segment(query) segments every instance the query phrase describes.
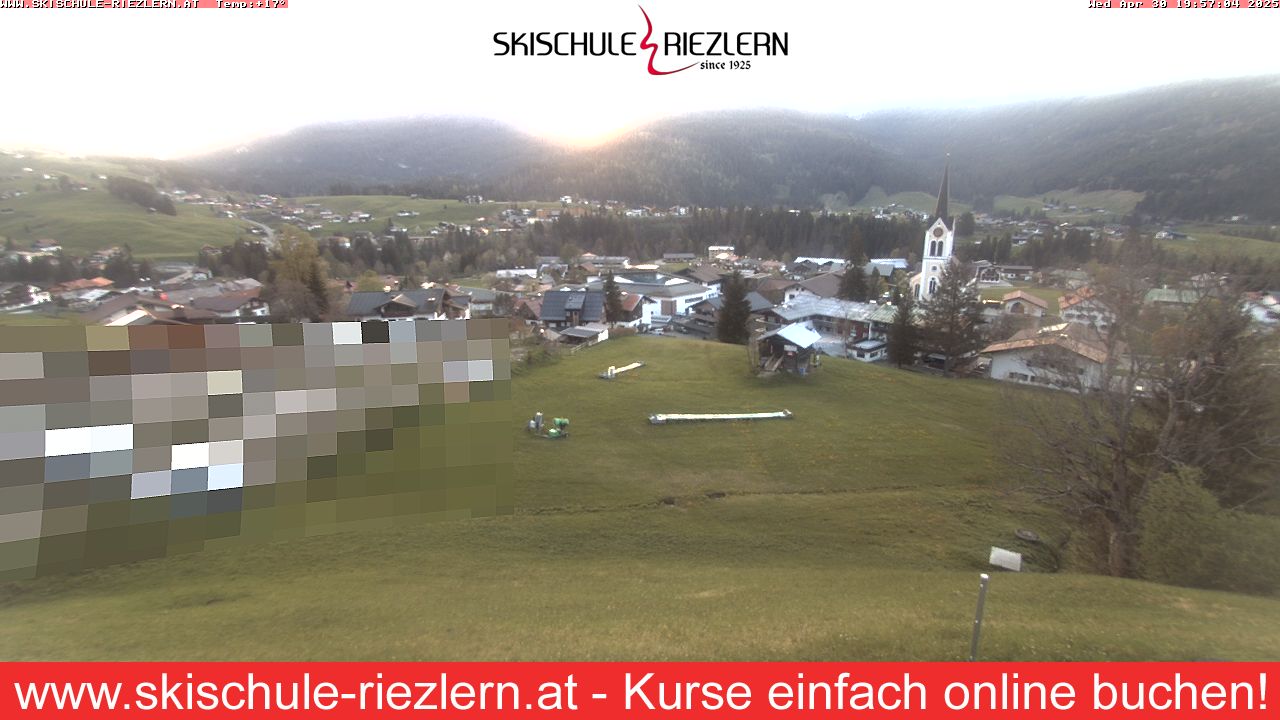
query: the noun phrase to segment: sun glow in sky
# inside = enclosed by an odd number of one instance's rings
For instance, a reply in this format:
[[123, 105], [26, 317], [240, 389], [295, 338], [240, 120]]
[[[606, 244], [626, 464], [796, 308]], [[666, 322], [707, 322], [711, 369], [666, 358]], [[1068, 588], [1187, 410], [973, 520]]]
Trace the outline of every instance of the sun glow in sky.
[[485, 116], [558, 141], [587, 145], [658, 117], [698, 111], [767, 107], [856, 115], [883, 109], [973, 107], [1048, 98], [1101, 95], [1186, 80], [1280, 73], [1280, 55], [1273, 51], [1280, 14], [1263, 10], [1089, 10], [1086, 0], [915, 0], [911, 2], [687, 2], [644, 0], [656, 35], [669, 31], [787, 32], [789, 55], [753, 58], [751, 70], [692, 70], [660, 78], [647, 75], [645, 53], [630, 57], [495, 57], [497, 32], [568, 31], [645, 32], [644, 18], [634, 2], [465, 2], [294, 0], [287, 10], [3, 10], [5, 81], [0, 147], [56, 150], [71, 153], [177, 157], [235, 145], [312, 123], [428, 115]]

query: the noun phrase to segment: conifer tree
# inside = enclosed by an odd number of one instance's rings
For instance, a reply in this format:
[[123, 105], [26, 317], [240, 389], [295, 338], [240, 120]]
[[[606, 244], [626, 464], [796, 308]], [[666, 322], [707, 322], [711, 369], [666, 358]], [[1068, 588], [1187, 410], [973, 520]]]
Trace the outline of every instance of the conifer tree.
[[750, 304], [746, 297], [747, 293], [746, 284], [740, 273], [736, 269], [732, 276], [725, 282], [722, 303], [717, 323], [717, 337], [721, 342], [737, 344], [746, 344], [750, 333], [748, 325], [750, 314]]
[[924, 344], [931, 350], [944, 356], [944, 372], [949, 375], [958, 361], [982, 347], [981, 326], [981, 310], [977, 293], [968, 283], [969, 272], [961, 265], [953, 261], [947, 265], [939, 281], [938, 287], [932, 298], [921, 303], [924, 311], [923, 334]]
[[909, 292], [897, 293], [899, 297], [894, 318], [888, 333], [888, 358], [898, 367], [913, 364], [918, 347], [918, 330], [913, 321], [912, 315], [914, 307], [914, 302]]
[[605, 309], [606, 321], [611, 324], [623, 321], [624, 310], [622, 303], [622, 294], [612, 272], [608, 272], [603, 287], [605, 295]]
[[863, 269], [866, 263], [865, 258], [860, 258], [847, 264], [846, 269], [842, 277], [838, 291], [838, 295], [841, 299], [862, 302], [866, 302], [869, 296], [869, 291], [867, 281]]

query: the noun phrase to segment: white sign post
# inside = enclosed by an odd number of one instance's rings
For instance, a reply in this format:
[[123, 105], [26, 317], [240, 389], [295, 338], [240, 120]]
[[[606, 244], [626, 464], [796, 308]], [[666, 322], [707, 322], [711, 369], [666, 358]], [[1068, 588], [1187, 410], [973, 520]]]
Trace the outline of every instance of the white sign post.
[[988, 564], [998, 567], [1017, 572], [1021, 572], [1022, 562], [1022, 554], [992, 546]]

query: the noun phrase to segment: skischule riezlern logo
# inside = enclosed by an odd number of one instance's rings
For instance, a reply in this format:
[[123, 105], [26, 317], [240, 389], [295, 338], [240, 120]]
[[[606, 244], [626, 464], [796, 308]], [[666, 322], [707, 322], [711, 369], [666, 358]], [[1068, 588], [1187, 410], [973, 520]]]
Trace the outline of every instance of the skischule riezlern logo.
[[757, 57], [787, 56], [789, 39], [787, 32], [757, 31], [656, 31], [648, 13], [640, 6], [644, 31], [544, 31], [522, 32], [499, 31], [493, 34], [496, 56], [525, 57], [557, 56], [566, 57], [581, 57], [632, 56], [645, 58], [647, 72], [654, 76], [670, 75], [694, 68], [709, 70], [749, 70]]

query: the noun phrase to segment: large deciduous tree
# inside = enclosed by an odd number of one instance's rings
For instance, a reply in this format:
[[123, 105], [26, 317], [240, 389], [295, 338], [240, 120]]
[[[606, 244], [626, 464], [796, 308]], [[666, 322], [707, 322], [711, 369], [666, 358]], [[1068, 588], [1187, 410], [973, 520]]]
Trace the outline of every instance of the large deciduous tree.
[[287, 225], [277, 234], [278, 256], [271, 262], [267, 285], [272, 308], [275, 313], [294, 321], [323, 319], [329, 314], [328, 279], [327, 265], [319, 256], [315, 241], [309, 235]]
[[[1097, 381], [1072, 373], [1059, 373], [1058, 380], [1074, 392], [1039, 395], [1011, 393], [1010, 409], [1034, 439], [1009, 437], [1008, 459], [1032, 472], [1031, 490], [1065, 509], [1077, 522], [1098, 569], [1116, 576], [1137, 576], [1144, 504], [1154, 487], [1190, 471], [1228, 508], [1247, 508], [1275, 495], [1277, 464], [1280, 460], [1280, 413], [1277, 404], [1274, 336], [1256, 332], [1233, 290], [1182, 290], [1184, 305], [1172, 308], [1157, 308], [1143, 303], [1152, 273], [1133, 267], [1102, 271], [1094, 287], [1095, 297], [1112, 315], [1100, 341], [1106, 352]], [[1053, 368], [1054, 357], [1033, 358], [1031, 362]]]

